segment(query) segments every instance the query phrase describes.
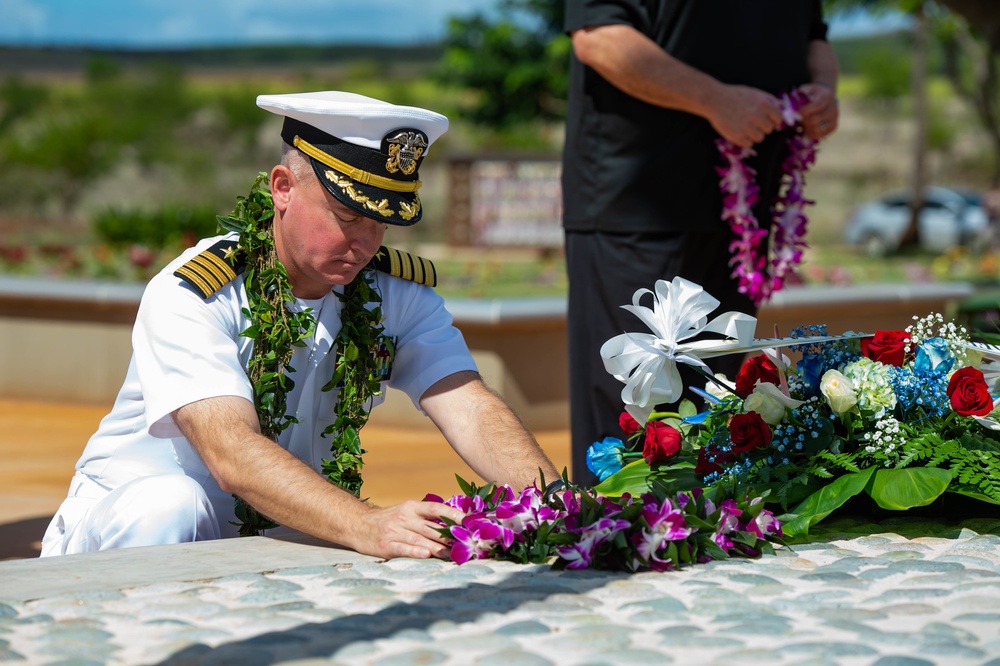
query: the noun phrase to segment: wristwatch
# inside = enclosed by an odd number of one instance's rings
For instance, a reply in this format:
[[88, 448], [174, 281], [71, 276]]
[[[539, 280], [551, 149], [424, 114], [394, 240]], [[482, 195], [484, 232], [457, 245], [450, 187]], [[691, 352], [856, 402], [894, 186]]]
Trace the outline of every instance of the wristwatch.
[[546, 489], [546, 493], [550, 494], [567, 488], [567, 485], [564, 479], [560, 477], [547, 484]]

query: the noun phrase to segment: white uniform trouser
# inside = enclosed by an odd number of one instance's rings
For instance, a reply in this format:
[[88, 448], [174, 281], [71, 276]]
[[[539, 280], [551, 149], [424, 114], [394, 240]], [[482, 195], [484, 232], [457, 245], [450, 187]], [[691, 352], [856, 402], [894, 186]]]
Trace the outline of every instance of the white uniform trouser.
[[71, 482], [69, 495], [53, 518], [42, 540], [41, 557], [131, 547], [182, 543], [221, 538], [215, 511], [202, 486], [183, 474], [165, 474], [137, 478], [110, 492], [85, 475], [77, 473]]

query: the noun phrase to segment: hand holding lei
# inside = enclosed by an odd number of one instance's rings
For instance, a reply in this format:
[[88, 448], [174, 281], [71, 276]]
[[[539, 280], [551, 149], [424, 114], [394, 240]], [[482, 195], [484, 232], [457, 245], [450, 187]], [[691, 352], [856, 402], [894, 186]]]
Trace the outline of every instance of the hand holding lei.
[[759, 198], [760, 187], [755, 182], [756, 172], [744, 161], [755, 152], [750, 148], [742, 148], [724, 139], [717, 139], [716, 145], [727, 165], [717, 168], [723, 197], [722, 219], [728, 223], [736, 238], [730, 245], [732, 277], [739, 279], [739, 291], [748, 295], [757, 306], [783, 287], [787, 275], [795, 273], [804, 249], [807, 223], [804, 207], [812, 202], [804, 197], [805, 173], [815, 160], [817, 141], [805, 137], [799, 124], [801, 117], [798, 111], [809, 100], [801, 90], [796, 89], [781, 96], [783, 124], [777, 129], [796, 128], [787, 143], [788, 154], [782, 165], [778, 194], [770, 207], [774, 233], [771, 244], [771, 259], [760, 250], [769, 230], [761, 227], [752, 209]]

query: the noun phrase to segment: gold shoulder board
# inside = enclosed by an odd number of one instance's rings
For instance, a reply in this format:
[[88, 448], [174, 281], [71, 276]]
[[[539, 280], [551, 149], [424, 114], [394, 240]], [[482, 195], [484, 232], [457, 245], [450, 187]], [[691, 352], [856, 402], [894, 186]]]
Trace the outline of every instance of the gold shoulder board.
[[237, 250], [238, 240], [222, 240], [196, 255], [177, 269], [173, 274], [192, 286], [206, 299], [233, 280], [245, 268], [245, 257]]
[[428, 259], [406, 252], [385, 246], [381, 246], [370, 262], [368, 266], [385, 273], [421, 284], [433, 287], [437, 285], [437, 274], [433, 263]]

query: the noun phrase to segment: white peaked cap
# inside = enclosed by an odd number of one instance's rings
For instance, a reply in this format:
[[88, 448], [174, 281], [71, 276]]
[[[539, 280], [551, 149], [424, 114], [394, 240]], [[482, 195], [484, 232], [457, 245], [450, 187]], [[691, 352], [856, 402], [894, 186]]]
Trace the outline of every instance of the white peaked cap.
[[418, 107], [396, 105], [354, 93], [335, 91], [322, 91], [286, 94], [259, 95], [256, 102], [259, 107], [280, 116], [292, 118], [349, 143], [379, 150], [384, 137], [393, 130], [404, 127], [420, 130], [427, 136], [428, 144], [432, 143], [448, 129], [448, 118], [438, 113]]

